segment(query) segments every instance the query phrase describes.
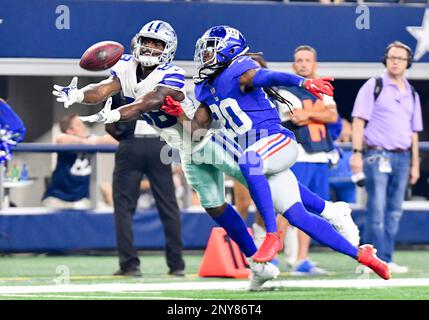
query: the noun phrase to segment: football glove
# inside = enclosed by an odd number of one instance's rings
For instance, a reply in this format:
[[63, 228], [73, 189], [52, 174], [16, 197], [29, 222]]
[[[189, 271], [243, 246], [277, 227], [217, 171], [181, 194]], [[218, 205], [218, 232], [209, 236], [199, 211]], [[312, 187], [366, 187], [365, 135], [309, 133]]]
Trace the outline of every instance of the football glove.
[[166, 96], [164, 100], [164, 105], [159, 109], [162, 111], [172, 116], [177, 117], [181, 116], [184, 112], [184, 111], [180, 103], [172, 98], [171, 96]]
[[77, 84], [78, 78], [74, 76], [71, 82], [67, 87], [63, 87], [58, 85], [53, 86], [55, 90], [52, 91], [52, 94], [57, 97], [56, 101], [64, 103], [64, 108], [68, 108], [71, 105], [75, 103], [79, 103], [83, 102], [84, 98], [84, 94], [82, 90], [77, 89]]
[[323, 94], [325, 94], [329, 96], [333, 96], [333, 92], [334, 88], [332, 84], [329, 82], [334, 81], [334, 79], [329, 77], [324, 77], [326, 78], [311, 79], [307, 79], [302, 83], [302, 87], [303, 87], [308, 91], [318, 98], [322, 100], [323, 100]]
[[87, 116], [82, 116], [78, 117], [84, 122], [97, 123], [111, 123], [119, 121], [121, 116], [119, 111], [117, 110], [111, 110], [112, 100], [111, 96], [106, 102], [103, 109], [99, 112], [96, 114], [91, 115]]

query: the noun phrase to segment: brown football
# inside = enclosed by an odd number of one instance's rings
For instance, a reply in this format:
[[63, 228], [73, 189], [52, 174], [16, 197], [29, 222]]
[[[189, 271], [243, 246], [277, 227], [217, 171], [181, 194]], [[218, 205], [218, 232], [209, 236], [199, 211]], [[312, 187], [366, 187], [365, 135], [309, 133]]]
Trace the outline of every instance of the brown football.
[[116, 64], [121, 57], [124, 52], [124, 48], [122, 44], [112, 41], [103, 41], [94, 44], [85, 51], [82, 56], [79, 64], [83, 69], [91, 71], [100, 71], [105, 70], [111, 67]]

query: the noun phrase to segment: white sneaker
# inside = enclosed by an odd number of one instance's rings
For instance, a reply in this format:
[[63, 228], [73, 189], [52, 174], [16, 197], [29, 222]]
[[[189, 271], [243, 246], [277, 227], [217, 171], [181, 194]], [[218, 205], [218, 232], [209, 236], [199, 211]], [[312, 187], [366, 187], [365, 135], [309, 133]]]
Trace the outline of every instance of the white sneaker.
[[393, 273], [400, 274], [406, 273], [410, 270], [409, 269], [407, 266], [403, 266], [399, 265], [394, 262], [389, 262], [388, 264], [390, 268], [392, 274]]
[[305, 259], [295, 265], [291, 273], [291, 275], [295, 276], [314, 275], [324, 275], [328, 274], [328, 271], [324, 269], [317, 267], [317, 264], [308, 259]]
[[249, 289], [251, 291], [257, 291], [261, 290], [264, 283], [270, 280], [277, 278], [280, 272], [278, 268], [270, 262], [262, 263], [256, 263], [250, 258], [248, 258], [248, 262], [251, 270]]
[[261, 226], [255, 223], [252, 226], [253, 232], [253, 236], [256, 247], [259, 248], [262, 244], [264, 240], [266, 233], [265, 229]]
[[298, 230], [297, 228], [293, 226], [289, 226], [286, 231], [284, 242], [284, 251], [286, 264], [291, 268], [296, 264], [298, 255], [298, 249], [299, 245], [298, 240]]
[[348, 203], [340, 201], [341, 202], [326, 202], [325, 208], [321, 214], [321, 216], [330, 222], [340, 234], [344, 236], [347, 240], [355, 246], [358, 246], [360, 241], [359, 230], [353, 220], [351, 216], [352, 211], [349, 206]]

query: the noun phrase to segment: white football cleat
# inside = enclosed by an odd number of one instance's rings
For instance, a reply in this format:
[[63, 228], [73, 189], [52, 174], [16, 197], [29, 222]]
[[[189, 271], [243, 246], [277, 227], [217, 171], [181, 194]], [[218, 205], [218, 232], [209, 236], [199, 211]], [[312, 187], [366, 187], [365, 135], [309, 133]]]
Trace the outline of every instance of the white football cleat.
[[264, 283], [270, 280], [276, 279], [280, 272], [277, 266], [269, 262], [261, 263], [256, 263], [250, 258], [248, 258], [248, 262], [251, 270], [249, 289], [251, 291], [257, 291], [261, 290]]
[[391, 271], [393, 273], [399, 274], [408, 273], [409, 269], [407, 266], [403, 266], [399, 265], [394, 262], [389, 262], [388, 264]]
[[255, 222], [252, 226], [253, 232], [253, 236], [256, 247], [259, 248], [262, 244], [266, 235], [266, 232], [264, 228], [256, 223]]
[[293, 268], [297, 261], [299, 245], [298, 240], [298, 229], [295, 227], [290, 225], [287, 229], [285, 234], [284, 245], [284, 253], [285, 259], [287, 266]]
[[349, 206], [348, 203], [340, 201], [341, 202], [326, 202], [325, 208], [321, 214], [321, 216], [330, 222], [340, 234], [344, 236], [347, 240], [355, 246], [358, 246], [360, 241], [359, 230], [353, 220], [351, 216], [352, 211]]

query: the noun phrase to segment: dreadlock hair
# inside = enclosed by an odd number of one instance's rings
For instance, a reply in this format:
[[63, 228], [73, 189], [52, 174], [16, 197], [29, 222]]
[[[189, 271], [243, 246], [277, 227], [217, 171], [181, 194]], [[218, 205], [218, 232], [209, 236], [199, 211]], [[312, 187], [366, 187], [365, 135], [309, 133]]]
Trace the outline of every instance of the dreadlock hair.
[[[275, 88], [271, 87], [264, 87], [263, 89], [265, 92], [270, 98], [286, 105], [291, 113], [292, 114], [293, 114], [292, 105], [292, 103], [280, 94], [279, 93]], [[263, 56], [263, 52], [259, 52], [253, 53], [250, 52], [245, 54], [245, 55], [250, 57], [256, 62], [263, 68], [268, 68], [268, 66], [267, 62]]]

